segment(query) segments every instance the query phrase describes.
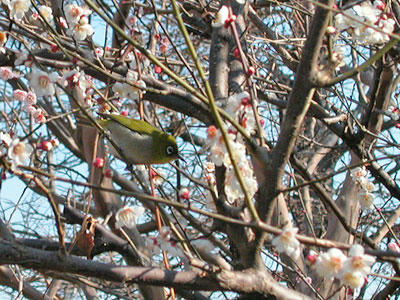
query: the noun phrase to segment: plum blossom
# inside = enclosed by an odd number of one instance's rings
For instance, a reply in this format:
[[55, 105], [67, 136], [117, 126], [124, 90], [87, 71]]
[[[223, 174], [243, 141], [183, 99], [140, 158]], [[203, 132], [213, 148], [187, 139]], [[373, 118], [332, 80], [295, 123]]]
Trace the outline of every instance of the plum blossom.
[[96, 57], [100, 58], [101, 57], [104, 55], [104, 49], [100, 47], [98, 47], [94, 49], [94, 54], [95, 52]]
[[91, 95], [91, 89], [92, 85], [91, 78], [85, 75], [84, 71], [72, 70], [71, 71], [64, 73], [64, 74], [61, 80], [62, 84], [66, 87], [70, 88], [79, 87], [79, 90], [81, 94], [82, 98], [88, 98], [89, 95]]
[[365, 209], [372, 208], [374, 203], [373, 202], [373, 194], [363, 189], [358, 193], [357, 197], [357, 201], [358, 200], [362, 209]]
[[43, 110], [39, 108], [34, 108], [36, 107], [31, 106], [29, 111], [31, 114], [33, 118], [35, 123], [44, 123], [46, 120], [45, 114]]
[[[256, 130], [256, 121], [254, 115], [250, 96], [248, 92], [244, 92], [237, 94], [235, 94], [227, 98], [226, 107], [226, 112], [236, 120], [239, 122], [241, 126], [245, 128], [248, 134], [254, 134]], [[257, 106], [257, 101], [253, 100], [256, 106]]]
[[177, 257], [184, 257], [184, 253], [183, 252], [178, 246], [175, 241], [171, 238], [172, 235], [170, 227], [164, 226], [160, 229], [158, 236], [154, 238], [150, 238], [147, 240], [147, 244], [149, 248], [153, 250], [153, 254], [154, 253], [160, 252], [160, 250], [167, 252], [169, 255]]
[[136, 206], [132, 207], [125, 206], [118, 210], [115, 216], [115, 227], [118, 229], [124, 226], [129, 228], [133, 228], [136, 224], [138, 218], [145, 212], [144, 208], [140, 206]]
[[[128, 98], [134, 100], [138, 100], [139, 90], [142, 89], [146, 88], [146, 84], [143, 80], [139, 80], [137, 72], [130, 70], [129, 69], [126, 76], [126, 80], [135, 84], [136, 86], [130, 85], [132, 84], [118, 82], [114, 84], [112, 88], [114, 92], [118, 94], [120, 98]], [[143, 94], [146, 91], [142, 91]]]
[[8, 6], [10, 11], [10, 18], [17, 21], [21, 21], [23, 18], [26, 12], [28, 12], [31, 5], [31, 4], [30, 0], [10, 0], [12, 1], [8, 2]]
[[14, 100], [17, 100], [24, 104], [24, 107], [27, 112], [31, 114], [36, 124], [37, 123], [44, 123], [46, 120], [45, 114], [43, 110], [39, 108], [36, 107], [37, 102], [37, 98], [35, 93], [31, 91], [27, 92], [22, 90], [16, 89], [18, 90], [14, 90], [13, 95]]
[[17, 77], [18, 77], [18, 75], [14, 73], [10, 67], [0, 67], [0, 79], [8, 81], [7, 80], [13, 79]]
[[366, 276], [371, 270], [371, 266], [375, 263], [375, 259], [374, 257], [370, 255], [364, 254], [364, 249], [361, 245], [357, 244], [355, 244], [350, 248], [349, 252], [349, 256], [347, 260], [345, 262], [342, 269], [346, 269], [354, 271], [359, 271], [365, 274]]
[[53, 16], [51, 7], [50, 7], [43, 5], [39, 7], [39, 12], [41, 13], [34, 13], [32, 16], [33, 19], [36, 20], [40, 18], [40, 15], [45, 19], [48, 23], [52, 24], [53, 22]]
[[[240, 184], [238, 180], [229, 155], [226, 149], [224, 140], [220, 132], [214, 125], [207, 128], [207, 134], [208, 138], [206, 143], [209, 148], [211, 162], [218, 166], [224, 165], [227, 169], [225, 177], [225, 192], [229, 203], [233, 204], [243, 198], [243, 192]], [[249, 197], [253, 197], [257, 190], [258, 186], [253, 174], [253, 170], [248, 159], [247, 160], [246, 147], [238, 140], [234, 134], [228, 134], [228, 139], [231, 147], [233, 159], [236, 163], [244, 181]]]
[[190, 190], [187, 188], [181, 188], [179, 191], [179, 198], [183, 200], [188, 200], [190, 197]]
[[[150, 172], [151, 178], [151, 179], [156, 186], [158, 186], [162, 185], [167, 175], [162, 169], [151, 168]], [[139, 165], [137, 167], [144, 175], [146, 171], [145, 166]]]
[[10, 135], [10, 134], [2, 132], [0, 132], [0, 141], [7, 146], [9, 146], [11, 144], [12, 140], [11, 136]]
[[207, 128], [207, 145], [209, 146], [210, 150], [210, 158], [211, 162], [215, 164], [217, 166], [222, 166], [224, 161], [225, 154], [227, 153], [223, 138], [220, 132], [216, 127], [216, 126], [213, 125]]
[[81, 41], [85, 40], [88, 36], [91, 36], [94, 32], [94, 30], [91, 24], [89, 24], [89, 19], [86, 17], [82, 17], [80, 20], [68, 29], [68, 34], [72, 35], [76, 40]]
[[355, 244], [350, 248], [349, 252], [349, 256], [343, 264], [342, 270], [339, 273], [339, 277], [345, 285], [348, 285], [353, 288], [357, 288], [362, 286], [364, 284], [366, 276], [371, 272], [371, 266], [375, 263], [375, 258], [369, 255], [364, 254], [364, 249], [361, 245]]
[[389, 249], [396, 252], [400, 252], [400, 247], [397, 243], [393, 242], [389, 242], [387, 246], [388, 248]]
[[230, 15], [228, 6], [224, 5], [223, 5], [217, 13], [216, 16], [215, 20], [212, 22], [212, 26], [215, 27], [220, 27], [224, 25], [229, 18], [229, 14]]
[[29, 91], [29, 93], [28, 91], [24, 100], [26, 105], [29, 106], [31, 106], [36, 105], [37, 101], [37, 97], [35, 93], [31, 91]]
[[[224, 165], [227, 169], [225, 176], [225, 194], [226, 192], [228, 202], [233, 204], [243, 197], [243, 192], [240, 184], [238, 180], [229, 155], [226, 149], [225, 143], [220, 132], [214, 125], [207, 128], [207, 134], [208, 138], [206, 143], [209, 148], [211, 162], [218, 166]], [[235, 161], [244, 181], [249, 197], [253, 197], [258, 188], [257, 183], [254, 177], [253, 170], [247, 157], [245, 145], [237, 139], [235, 135], [230, 133], [228, 135], [228, 139], [231, 147], [233, 159]], [[212, 179], [211, 175], [210, 179]]]
[[366, 209], [374, 207], [373, 206], [373, 196], [372, 192], [374, 191], [375, 187], [373, 183], [369, 181], [367, 177], [368, 173], [365, 167], [358, 167], [353, 170], [352, 171], [350, 176], [355, 183], [357, 187], [358, 190], [357, 199], [359, 202], [362, 209]]
[[[335, 26], [338, 31], [348, 31], [351, 35], [354, 41], [363, 44], [381, 44], [387, 42], [390, 38], [389, 34], [393, 32], [395, 23], [394, 19], [390, 15], [385, 8], [382, 1], [375, 1], [373, 5], [368, 1], [362, 1], [361, 4], [354, 6], [344, 11], [344, 13], [340, 13], [335, 16]], [[379, 32], [376, 28], [380, 28]]]
[[357, 288], [361, 287], [365, 282], [365, 274], [362, 273], [357, 271], [353, 272], [354, 271], [344, 271], [341, 275], [341, 280], [343, 284], [349, 286], [354, 289]]
[[33, 69], [30, 75], [30, 82], [31, 86], [35, 93], [37, 97], [46, 96], [53, 96], [55, 93], [55, 88], [54, 84], [58, 79], [58, 74], [54, 72], [54, 73], [49, 74], [45, 72], [38, 69]]
[[89, 36], [90, 36], [94, 33], [94, 29], [89, 22], [88, 16], [93, 12], [89, 9], [75, 4], [70, 4], [66, 6], [65, 15], [69, 25], [68, 34], [73, 36], [76, 40], [80, 41], [85, 40]]
[[65, 15], [68, 22], [68, 23], [73, 24], [75, 24], [79, 22], [81, 18], [82, 17], [90, 15], [92, 12], [91, 10], [86, 7], [84, 7], [74, 4], [67, 4], [65, 8]]
[[287, 227], [287, 228], [283, 230], [282, 234], [276, 237], [272, 240], [272, 244], [275, 248], [277, 252], [281, 253], [285, 253], [293, 259], [297, 259], [299, 257], [300, 253], [300, 243], [297, 239], [295, 235], [297, 234], [298, 230], [298, 228], [291, 227]]
[[29, 158], [33, 151], [33, 147], [29, 144], [27, 142], [23, 142], [16, 138], [10, 144], [8, 150], [8, 157], [12, 160], [12, 164], [11, 169], [14, 170], [16, 169], [18, 165], [24, 165], [29, 159]]
[[27, 96], [27, 92], [23, 90], [17, 89], [13, 91], [13, 99], [18, 101], [25, 102], [25, 100]]
[[319, 255], [315, 263], [316, 272], [322, 277], [330, 278], [336, 276], [342, 267], [344, 262], [347, 258], [342, 251], [336, 248], [331, 248], [326, 252]]

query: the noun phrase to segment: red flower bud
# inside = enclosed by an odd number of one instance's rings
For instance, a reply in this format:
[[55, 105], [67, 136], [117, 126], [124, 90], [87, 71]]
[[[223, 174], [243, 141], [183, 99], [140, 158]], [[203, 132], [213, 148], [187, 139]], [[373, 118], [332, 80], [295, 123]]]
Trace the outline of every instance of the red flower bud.
[[155, 66], [154, 70], [156, 74], [160, 74], [162, 72], [162, 68], [159, 66]]
[[104, 159], [102, 158], [97, 157], [94, 162], [95, 163], [93, 163], [96, 168], [100, 168], [104, 167], [105, 163]]
[[233, 52], [233, 54], [236, 59], [240, 59], [240, 53], [239, 48], [235, 48]]
[[256, 69], [252, 66], [250, 66], [247, 71], [247, 75], [250, 76], [254, 75], [256, 73]]

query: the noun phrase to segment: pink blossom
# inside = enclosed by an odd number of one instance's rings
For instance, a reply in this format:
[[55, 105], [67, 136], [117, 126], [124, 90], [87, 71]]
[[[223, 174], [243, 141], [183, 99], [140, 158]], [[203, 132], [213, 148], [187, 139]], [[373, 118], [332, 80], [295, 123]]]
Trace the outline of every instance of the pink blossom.
[[0, 79], [8, 81], [7, 80], [13, 79], [19, 76], [15, 74], [10, 67], [0, 67]]
[[21, 101], [21, 102], [25, 102], [27, 96], [27, 92], [23, 90], [18, 89], [13, 91], [13, 96], [14, 100]]

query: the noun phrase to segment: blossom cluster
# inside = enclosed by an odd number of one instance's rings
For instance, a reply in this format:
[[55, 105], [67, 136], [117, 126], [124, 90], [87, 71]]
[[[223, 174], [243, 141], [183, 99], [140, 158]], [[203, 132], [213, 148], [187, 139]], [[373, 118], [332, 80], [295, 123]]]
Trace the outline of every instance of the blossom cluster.
[[76, 4], [68, 4], [65, 9], [65, 13], [66, 19], [69, 25], [67, 33], [72, 36], [79, 41], [85, 40], [89, 36], [90, 36], [95, 32], [89, 21], [88, 17], [92, 12], [91, 10], [85, 7], [80, 6]]
[[[341, 280], [343, 284], [350, 286], [352, 288], [357, 288], [363, 285], [367, 276], [371, 272], [371, 267], [375, 261], [375, 258], [364, 253], [364, 248], [360, 245], [356, 244], [352, 245], [347, 256], [340, 250], [336, 248], [332, 248], [325, 252], [318, 255], [316, 254], [311, 254], [307, 256], [307, 259], [312, 265], [320, 276], [326, 278], [337, 278]], [[297, 240], [296, 235], [299, 228], [287, 227], [281, 234], [272, 240], [272, 244], [278, 253], [284, 253], [293, 259], [297, 259], [300, 255], [300, 242]]]
[[357, 198], [360, 204], [362, 209], [372, 208], [373, 206], [373, 195], [372, 193], [374, 189], [375, 188], [373, 183], [369, 181], [367, 177], [368, 173], [365, 167], [356, 167], [351, 173], [351, 177], [356, 184], [358, 191], [358, 193]]
[[233, 118], [246, 130], [248, 134], [254, 134], [256, 130], [256, 121], [253, 110], [252, 105], [252, 101], [254, 101], [257, 107], [257, 100], [251, 100], [250, 96], [248, 92], [243, 92], [238, 94], [235, 94], [227, 98], [226, 105], [226, 112]]
[[[146, 84], [143, 80], [139, 80], [138, 73], [132, 70], [129, 70], [126, 75], [126, 80], [136, 85], [134, 87], [133, 85], [126, 83], [116, 82], [113, 86], [112, 88], [115, 93], [117, 93], [120, 98], [128, 98], [134, 100], [138, 100], [139, 90], [146, 88]], [[145, 93], [145, 90], [141, 92]]]
[[[220, 132], [216, 127], [212, 125], [207, 130], [208, 139], [207, 140], [207, 145], [210, 150], [210, 159], [216, 166], [220, 166], [224, 165], [226, 167], [225, 182], [225, 192], [229, 203], [234, 203], [243, 197], [243, 193], [239, 182], [236, 175], [229, 155], [226, 148], [224, 140]], [[229, 133], [228, 136], [229, 141], [232, 151], [233, 158], [235, 161], [241, 174], [250, 197], [254, 195], [257, 190], [257, 183], [254, 177], [253, 170], [247, 158], [245, 145], [239, 141], [235, 134]]]
[[79, 88], [80, 94], [81, 92], [81, 97], [85, 99], [93, 94], [92, 85], [92, 79], [91, 77], [86, 75], [83, 71], [75, 70], [76, 69], [64, 73], [64, 74], [61, 81], [65, 87], [72, 88]]
[[[166, 252], [172, 256], [180, 257], [184, 257], [183, 251], [177, 246], [176, 242], [172, 239], [172, 235], [170, 227], [164, 226], [160, 230], [157, 237], [153, 237], [147, 238], [146, 243], [148, 248], [154, 253], [159, 253], [161, 250]], [[118, 230], [123, 227], [132, 228], [136, 226], [137, 220], [140, 216], [144, 214], [145, 210], [143, 207], [139, 206], [129, 207], [130, 206], [125, 206], [119, 209], [115, 215], [115, 226]]]
[[13, 95], [13, 99], [19, 101], [24, 104], [24, 109], [32, 116], [36, 124], [37, 123], [44, 123], [46, 120], [45, 114], [43, 110], [42, 109], [37, 107], [37, 97], [35, 93], [31, 91], [27, 92], [26, 91], [17, 89], [18, 90], [14, 90]]
[[395, 22], [394, 18], [389, 12], [382, 1], [376, 1], [372, 4], [368, 1], [362, 1], [359, 5], [355, 5], [342, 13], [336, 14], [334, 23], [337, 30], [341, 32], [346, 31], [352, 36], [353, 40], [364, 45], [381, 44], [390, 40], [390, 34], [394, 31]]
[[154, 254], [159, 253], [162, 251], [166, 252], [170, 255], [176, 257], [185, 257], [183, 252], [178, 246], [174, 239], [172, 239], [172, 233], [170, 227], [165, 226], [161, 227], [161, 228], [157, 237], [149, 237], [146, 241], [146, 245]]
[[351, 246], [347, 257], [342, 251], [336, 248], [330, 248], [327, 252], [319, 254], [316, 259], [314, 265], [316, 271], [321, 277], [328, 278], [338, 278], [343, 284], [351, 287], [352, 288], [359, 288], [365, 283], [366, 279], [371, 270], [371, 266], [375, 263], [375, 258], [364, 253], [364, 249], [361, 245], [355, 244]]

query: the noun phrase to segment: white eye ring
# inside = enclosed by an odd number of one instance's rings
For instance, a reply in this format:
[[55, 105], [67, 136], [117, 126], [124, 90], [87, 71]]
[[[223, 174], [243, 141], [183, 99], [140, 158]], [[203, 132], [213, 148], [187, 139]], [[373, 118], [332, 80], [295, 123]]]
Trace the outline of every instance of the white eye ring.
[[168, 146], [166, 149], [167, 156], [168, 155], [172, 155], [174, 152], [174, 148], [172, 146]]

